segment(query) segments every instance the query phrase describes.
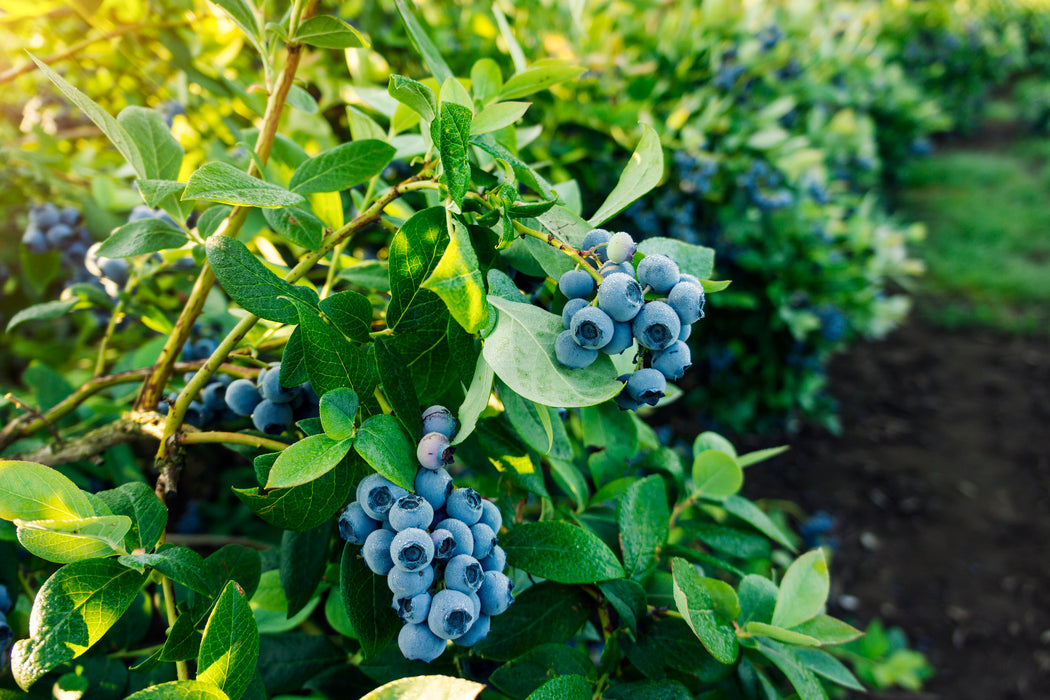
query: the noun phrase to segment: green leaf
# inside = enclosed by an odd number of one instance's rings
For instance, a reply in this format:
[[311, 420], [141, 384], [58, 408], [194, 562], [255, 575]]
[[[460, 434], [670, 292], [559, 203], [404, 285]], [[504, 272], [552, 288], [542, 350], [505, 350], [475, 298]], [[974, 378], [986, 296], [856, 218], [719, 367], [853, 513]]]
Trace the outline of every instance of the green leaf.
[[737, 459], [738, 464], [743, 468], [767, 460], [787, 451], [791, 448], [787, 445], [753, 451], [739, 457]]
[[407, 77], [395, 74], [390, 76], [388, 87], [388, 94], [399, 102], [407, 106], [428, 122], [433, 120], [436, 115], [436, 99], [432, 90], [424, 84]]
[[471, 122], [470, 131], [471, 135], [486, 133], [498, 130], [516, 123], [520, 120], [531, 105], [531, 103], [523, 102], [500, 102], [486, 107], [477, 114]]
[[129, 552], [141, 547], [148, 552], [154, 548], [166, 526], [168, 513], [167, 509], [149, 486], [141, 482], [130, 482], [113, 489], [100, 492], [96, 494], [115, 515], [123, 515], [129, 517], [132, 522], [131, 529], [125, 537], [125, 547]]
[[343, 388], [330, 391], [321, 396], [319, 407], [320, 419], [326, 435], [333, 440], [344, 440], [355, 436], [356, 430], [354, 423], [359, 406], [358, 395], [351, 389]]
[[120, 556], [117, 560], [122, 564], [135, 569], [141, 573], [146, 566], [155, 569], [175, 582], [203, 595], [210, 596], [215, 588], [208, 574], [208, 568], [203, 558], [193, 550], [182, 546], [164, 545], [155, 553]]
[[706, 450], [717, 450], [725, 453], [735, 458], [738, 456], [735, 448], [730, 441], [719, 434], [709, 431], [705, 431], [697, 436], [693, 443], [692, 450], [693, 454], [696, 455]]
[[538, 64], [513, 76], [505, 82], [499, 94], [500, 101], [513, 100], [548, 88], [559, 83], [576, 78], [586, 70], [584, 67], [576, 66], [557, 61]]
[[231, 165], [223, 162], [207, 163], [191, 174], [181, 200], [205, 200], [234, 205], [273, 208], [301, 205], [306, 201], [302, 195], [288, 191], [284, 188], [251, 176]]
[[461, 206], [470, 182], [469, 146], [472, 114], [469, 108], [453, 103], [444, 102], [440, 106], [439, 117], [432, 125], [434, 142], [438, 147], [446, 181], [451, 199], [457, 206]]
[[140, 178], [148, 178], [143, 158], [131, 136], [121, 124], [86, 95], [65, 80], [48, 66], [30, 53], [30, 57], [51, 82], [104, 133]]
[[371, 325], [373, 308], [368, 298], [356, 292], [348, 290], [328, 296], [320, 302], [319, 308], [333, 325], [345, 336], [352, 341], [363, 343], [370, 342]]
[[539, 453], [556, 459], [571, 460], [572, 456], [569, 439], [561, 422], [556, 416], [559, 437], [555, 438], [554, 425], [549, 414], [553, 409], [525, 400], [508, 387], [500, 383], [498, 390], [500, 398], [512, 427], [522, 441], [531, 448]]
[[721, 663], [731, 664], [736, 661], [739, 651], [739, 647], [732, 624], [716, 612], [710, 596], [705, 589], [700, 577], [689, 563], [679, 558], [673, 558], [672, 563], [673, 589], [676, 607], [694, 633], [708, 651]]
[[655, 187], [663, 177], [663, 152], [658, 133], [646, 124], [642, 124], [643, 132], [640, 140], [627, 165], [622, 172], [619, 181], [600, 208], [587, 222], [593, 227], [597, 227], [604, 223]]
[[11, 668], [15, 681], [25, 691], [41, 677], [58, 666], [79, 656], [98, 641], [129, 607], [145, 581], [145, 576], [123, 566], [113, 559], [93, 559], [66, 565], [53, 574], [38, 591], [29, 621], [29, 638], [18, 641], [11, 650]]
[[305, 209], [298, 207], [288, 207], [279, 209], [263, 209], [263, 215], [269, 226], [278, 234], [290, 242], [315, 252], [320, 248], [323, 238], [325, 225], [321, 220]]
[[411, 439], [417, 441], [422, 438], [421, 406], [407, 367], [398, 352], [389, 341], [382, 337], [378, 337], [374, 344], [377, 369], [384, 393], [394, 412], [394, 416], [403, 427]]
[[845, 643], [862, 636], [863, 632], [840, 620], [825, 614], [820, 614], [803, 623], [792, 628], [792, 631], [817, 639], [823, 645], [832, 645]]
[[484, 279], [466, 227], [457, 219], [453, 219], [449, 234], [450, 240], [440, 260], [431, 273], [423, 282], [421, 286], [434, 292], [444, 301], [452, 316], [469, 333], [475, 333], [487, 324], [489, 317], [486, 299]]
[[771, 620], [776, 601], [778, 590], [776, 584], [765, 577], [753, 574], [744, 576], [739, 586], [739, 600], [741, 612], [737, 619], [741, 623], [752, 621], [767, 622]]
[[58, 563], [67, 563], [125, 553], [121, 543], [131, 527], [131, 519], [122, 515], [109, 515], [73, 520], [68, 519], [56, 520], [16, 521], [18, 542], [28, 551], [46, 560]]
[[282, 534], [281, 547], [280, 580], [288, 601], [288, 615], [293, 616], [299, 613], [312, 599], [321, 580], [328, 562], [329, 547], [332, 528], [330, 522], [326, 522], [317, 528], [303, 532], [286, 531]]
[[303, 349], [307, 371], [313, 389], [320, 395], [339, 388], [352, 388], [360, 396], [371, 396], [376, 385], [376, 377], [364, 350], [354, 345], [341, 333], [319, 316], [316, 309], [299, 300], [293, 300], [299, 315]]
[[789, 538], [767, 515], [752, 502], [738, 495], [732, 495], [720, 504], [725, 510], [748, 523], [771, 539], [793, 552], [796, 551], [796, 547], [792, 544]]
[[200, 236], [207, 238], [213, 235], [227, 220], [233, 210], [232, 206], [226, 205], [216, 205], [207, 209], [202, 213], [197, 222], [197, 229]]
[[531, 693], [526, 700], [591, 700], [593, 693], [592, 683], [581, 675], [574, 674], [558, 676], [548, 681]]
[[801, 663], [815, 673], [842, 686], [861, 692], [866, 692], [865, 688], [848, 668], [837, 659], [823, 650], [801, 648], [793, 650], [796, 657]]
[[76, 299], [70, 299], [43, 303], [33, 305], [21, 310], [13, 316], [7, 324], [6, 331], [9, 333], [24, 322], [42, 320], [52, 320], [68, 314], [78, 302]]
[[413, 331], [433, 328], [433, 320], [436, 310], [445, 311], [445, 304], [435, 293], [420, 287], [437, 266], [448, 242], [444, 207], [432, 207], [416, 213], [402, 225], [390, 243], [389, 268], [391, 299], [387, 311], [387, 326], [396, 331]]
[[239, 241], [225, 236], [213, 236], [208, 239], [205, 247], [208, 261], [223, 288], [230, 297], [247, 311], [262, 318], [284, 324], [298, 324], [300, 319], [297, 309], [288, 298], [293, 298], [313, 308], [312, 314], [316, 318], [317, 293], [307, 287], [292, 285], [278, 277], [268, 269]]
[[218, 599], [206, 625], [197, 660], [197, 679], [218, 687], [234, 700], [240, 697], [251, 683], [259, 656], [259, 635], [254, 616], [246, 598], [236, 582], [229, 581]]
[[489, 680], [499, 691], [516, 698], [524, 698], [548, 681], [558, 676], [569, 675], [577, 675], [592, 679], [596, 676], [595, 667], [583, 653], [575, 648], [560, 644], [545, 644], [529, 651], [519, 657], [508, 662], [492, 673]]
[[463, 679], [437, 675], [430, 675], [399, 679], [386, 684], [364, 695], [360, 700], [474, 700], [486, 687], [482, 684]]
[[96, 513], [87, 496], [67, 478], [54, 469], [31, 462], [0, 460], [0, 518], [7, 520], [72, 520], [95, 517]]
[[751, 622], [745, 624], [742, 629], [749, 635], [759, 637], [764, 637], [785, 643], [797, 646], [802, 646], [815, 647], [820, 645], [819, 641], [806, 635], [779, 627], [759, 622]]
[[414, 481], [418, 467], [415, 451], [415, 447], [403, 430], [397, 419], [391, 416], [380, 414], [367, 418], [360, 426], [354, 446], [355, 451], [376, 471], [394, 483], [410, 490], [414, 490]]
[[289, 183], [289, 187], [293, 192], [304, 195], [320, 192], [339, 192], [365, 182], [382, 171], [391, 162], [396, 149], [389, 144], [375, 139], [363, 139], [340, 145], [325, 151], [299, 165], [296, 169]]
[[452, 445], [461, 444], [474, 430], [480, 416], [487, 406], [490, 398], [494, 376], [493, 370], [488, 364], [483, 355], [479, 355], [472, 380], [458, 411], [459, 429], [455, 436], [451, 441]]
[[270, 471], [266, 485], [268, 489], [293, 487], [311, 482], [332, 470], [346, 456], [354, 442], [353, 437], [336, 440], [325, 434], [306, 437], [291, 445], [280, 454]]
[[296, 85], [292, 85], [288, 93], [286, 100], [287, 105], [305, 113], [310, 115], [317, 114], [319, 107], [317, 102], [313, 96], [306, 90]]
[[328, 15], [310, 17], [299, 25], [294, 40], [320, 48], [338, 49], [357, 48], [368, 48], [370, 44], [366, 37], [341, 19]]
[[586, 622], [591, 611], [592, 601], [581, 588], [549, 582], [544, 582], [533, 586], [516, 596], [514, 604], [504, 613], [492, 618], [490, 634], [475, 646], [475, 652], [485, 658], [499, 660], [512, 659], [539, 645], [552, 642], [563, 643], [572, 638]]
[[564, 330], [561, 318], [534, 306], [510, 302], [490, 294], [487, 299], [499, 312], [496, 327], [485, 340], [483, 350], [485, 359], [500, 379], [521, 396], [547, 406], [574, 407], [595, 405], [613, 397], [622, 389], [622, 383], [615, 381], [615, 371], [609, 358], [603, 354], [587, 368], [578, 370], [567, 369], [556, 360], [553, 349], [556, 337]]
[[729, 287], [732, 282], [731, 280], [713, 281], [712, 280], [700, 279], [701, 285], [706, 293], [714, 293], [722, 291]]
[[98, 248], [98, 255], [110, 258], [123, 258], [181, 247], [189, 241], [188, 237], [165, 220], [157, 218], [146, 218], [124, 224], [113, 232]]
[[635, 633], [639, 624], [645, 617], [647, 610], [647, 598], [644, 588], [636, 581], [627, 579], [602, 582], [597, 585], [609, 604], [614, 608], [620, 617], [621, 624]]
[[172, 134], [160, 113], [151, 109], [135, 106], [130, 106], [123, 109], [117, 117], [117, 122], [123, 127], [138, 151], [143, 163], [143, 179], [166, 180], [172, 181], [178, 178], [185, 151]]
[[693, 488], [694, 495], [701, 497], [715, 499], [722, 499], [736, 494], [743, 485], [743, 472], [739, 465], [733, 457], [717, 450], [706, 450], [695, 455], [692, 468]]
[[498, 64], [492, 58], [482, 58], [471, 67], [471, 90], [476, 100], [483, 104], [487, 104], [497, 96], [503, 85], [502, 73]]
[[789, 566], [779, 587], [779, 592], [771, 623], [777, 627], [792, 628], [805, 622], [822, 613], [829, 593], [830, 583], [828, 568], [823, 551], [818, 549], [802, 555]]
[[625, 571], [615, 555], [604, 542], [588, 530], [561, 521], [546, 521], [519, 525], [501, 539], [501, 545], [507, 554], [509, 564], [535, 575], [560, 583], [590, 583], [625, 577]]
[[261, 558], [258, 551], [241, 545], [227, 544], [208, 556], [205, 561], [210, 576], [215, 585], [213, 587], [216, 591], [228, 581], [236, 581], [242, 588], [249, 599], [253, 596], [259, 585], [261, 574]]
[[760, 651], [785, 675], [798, 694], [799, 700], [827, 700], [827, 695], [821, 683], [812, 672], [801, 661], [796, 655], [793, 649], [767, 639], [759, 638], [758, 642]]
[[677, 262], [681, 271], [704, 279], [712, 276], [714, 263], [714, 251], [710, 248], [691, 244], [671, 238], [654, 237], [643, 240], [638, 246], [638, 251], [644, 255], [659, 254], [667, 255]]
[[470, 143], [474, 145], [493, 156], [509, 163], [516, 177], [523, 183], [545, 199], [556, 195], [551, 185], [515, 154], [501, 144], [490, 134], [480, 134], [470, 137]]
[[358, 548], [348, 544], [343, 549], [340, 571], [340, 590], [343, 603], [356, 638], [360, 641], [365, 658], [371, 658], [395, 637], [400, 627], [400, 622], [390, 605], [390, 592], [383, 577], [377, 576], [369, 570], [363, 559], [358, 556]]
[[211, 684], [194, 680], [171, 681], [152, 686], [136, 692], [128, 696], [126, 700], [229, 700], [229, 696]]
[[278, 693], [298, 693], [303, 690], [305, 681], [312, 678], [325, 670], [346, 662], [346, 651], [337, 647], [323, 635], [298, 632], [288, 632], [281, 634], [261, 634], [259, 669], [268, 693], [276, 699]]
[[579, 247], [587, 233], [593, 228], [576, 213], [561, 205], [555, 205], [537, 218], [549, 232], [557, 238], [574, 246]]
[[[349, 460], [341, 464], [321, 477], [309, 483], [288, 489], [276, 489], [262, 495], [257, 488], [233, 489], [238, 498], [248, 505], [251, 510], [265, 521], [279, 528], [300, 531], [312, 529], [329, 519], [340, 508], [345, 505], [354, 485], [354, 471]], [[357, 454], [351, 452], [355, 461]]]
[[387, 261], [372, 260], [358, 262], [340, 271], [339, 277], [347, 280], [357, 286], [368, 290], [383, 291], [390, 291], [390, 279]]
[[410, 7], [404, 0], [396, 0], [397, 9], [407, 29], [411, 43], [422, 58], [427, 68], [440, 84], [452, 76], [452, 72], [427, 34], [425, 30], [421, 25]]
[[230, 19], [246, 36], [257, 47], [261, 47], [262, 41], [257, 12], [249, 0], [211, 0], [215, 5], [219, 6]]
[[659, 548], [666, 543], [669, 533], [669, 513], [666, 491], [662, 477], [654, 475], [633, 483], [618, 504], [617, 517], [620, 530], [620, 539], [626, 571], [632, 576], [642, 573], [654, 564]]
[[506, 430], [499, 423], [491, 422], [481, 425], [478, 431], [481, 447], [491, 463], [499, 473], [521, 488], [544, 498], [550, 497], [545, 484], [542, 468], [535, 462], [527, 449], [512, 432]]

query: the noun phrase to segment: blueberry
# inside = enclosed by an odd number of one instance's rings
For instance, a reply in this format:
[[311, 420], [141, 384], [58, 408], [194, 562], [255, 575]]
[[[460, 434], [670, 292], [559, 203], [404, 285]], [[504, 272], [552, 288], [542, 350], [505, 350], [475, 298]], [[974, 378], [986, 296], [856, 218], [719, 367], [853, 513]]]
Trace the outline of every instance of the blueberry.
[[423, 431], [424, 435], [434, 432], [440, 433], [450, 439], [455, 435], [456, 429], [456, 420], [452, 413], [446, 407], [438, 405], [433, 405], [426, 409], [422, 415]]
[[632, 399], [640, 403], [651, 405], [656, 405], [666, 392], [666, 379], [661, 372], [655, 369], [648, 368], [639, 370], [633, 373], [627, 383], [627, 391]]
[[49, 246], [53, 249], [58, 249], [62, 248], [75, 241], [76, 235], [72, 227], [60, 223], [51, 227], [46, 234]]
[[428, 590], [434, 582], [435, 576], [434, 566], [427, 566], [416, 571], [407, 572], [395, 566], [389, 572], [387, 576], [387, 584], [392, 593], [398, 598], [410, 598]]
[[370, 474], [357, 485], [356, 498], [360, 503], [366, 514], [377, 520], [387, 521], [390, 509], [398, 499], [408, 494], [407, 490], [395, 484], [379, 474]]
[[482, 613], [490, 616], [502, 614], [514, 601], [512, 594], [513, 584], [507, 576], [497, 571], [484, 572], [482, 584], [478, 592], [481, 601]]
[[444, 651], [447, 645], [446, 640], [435, 635], [427, 624], [405, 624], [400, 631], [398, 637], [398, 644], [399, 648], [406, 659], [423, 661], [428, 663], [438, 658]]
[[602, 352], [609, 355], [615, 355], [620, 354], [632, 346], [634, 342], [634, 338], [632, 324], [628, 322], [614, 322], [612, 336], [608, 343], [600, 349]]
[[680, 379], [691, 365], [691, 353], [687, 344], [679, 340], [665, 349], [654, 353], [651, 364], [653, 368], [661, 372], [666, 379], [671, 380]]
[[625, 232], [619, 232], [612, 235], [606, 249], [607, 257], [610, 262], [620, 264], [632, 259], [637, 249], [637, 245], [629, 234]]
[[570, 329], [577, 344], [584, 348], [595, 349], [600, 349], [611, 341], [614, 329], [612, 320], [602, 309], [588, 305], [573, 315], [571, 320]]
[[418, 528], [408, 528], [397, 533], [392, 541], [390, 548], [395, 567], [407, 572], [414, 572], [429, 566], [434, 558], [434, 544], [429, 534], [425, 530]]
[[315, 406], [319, 406], [319, 397], [313, 388], [311, 382], [307, 381], [305, 384], [298, 385], [307, 404]]
[[31, 224], [26, 230], [22, 238], [22, 243], [30, 253], [37, 254], [42, 254], [47, 252], [49, 248], [47, 237], [40, 229]]
[[476, 617], [471, 599], [465, 594], [459, 591], [448, 589], [444, 589], [433, 596], [428, 617], [428, 625], [434, 634], [444, 639], [455, 639], [465, 634], [470, 628]]
[[643, 291], [638, 281], [626, 274], [615, 273], [608, 276], [598, 288], [598, 297], [599, 307], [607, 313], [614, 321], [623, 322], [631, 321], [639, 313], [644, 303]]
[[4, 584], [0, 584], [0, 615], [5, 615], [10, 612], [12, 605], [12, 601], [8, 589]]
[[450, 445], [448, 436], [438, 432], [431, 432], [423, 436], [418, 445], [416, 454], [420, 465], [428, 469], [437, 469], [453, 463], [454, 448]]
[[499, 545], [494, 545], [491, 555], [481, 560], [481, 562], [484, 571], [498, 571], [502, 572], [506, 566], [506, 553]]
[[386, 575], [395, 567], [391, 554], [391, 544], [395, 536], [394, 532], [381, 528], [374, 531], [368, 535], [362, 548], [361, 553], [369, 569], [379, 575]]
[[424, 498], [435, 511], [444, 507], [448, 496], [454, 488], [452, 476], [443, 468], [429, 469], [419, 468], [414, 483], [415, 492]]
[[489, 616], [483, 614], [478, 616], [468, 632], [455, 640], [455, 644], [466, 647], [472, 647], [480, 641], [486, 638], [490, 630], [490, 620]]
[[465, 523], [457, 519], [449, 517], [438, 523], [434, 529], [435, 532], [442, 529], [450, 532], [454, 538], [456, 543], [456, 547], [451, 553], [451, 557], [463, 554], [472, 555], [474, 547], [473, 536], [469, 526]]
[[86, 257], [87, 247], [83, 242], [75, 241], [65, 248], [62, 252], [62, 261], [67, 267], [74, 268], [82, 268]]
[[198, 359], [207, 359], [214, 353], [218, 346], [218, 342], [215, 340], [210, 338], [206, 338], [200, 340], [193, 344], [193, 352], [197, 360]]
[[364, 544], [366, 537], [381, 527], [381, 523], [367, 515], [359, 502], [355, 501], [347, 506], [341, 514], [338, 523], [340, 536], [349, 543], [360, 545]]
[[593, 229], [585, 235], [581, 244], [580, 250], [584, 252], [595, 248], [593, 255], [601, 262], [605, 262], [607, 258], [605, 246], [611, 239], [611, 234], [607, 231], [603, 229]]
[[659, 294], [667, 294], [674, 285], [678, 283], [681, 275], [678, 265], [668, 256], [660, 254], [653, 254], [645, 257], [638, 265], [637, 272], [638, 281], [650, 287]]
[[482, 584], [484, 575], [483, 568], [475, 557], [468, 555], [458, 555], [450, 559], [445, 569], [444, 580], [446, 588], [459, 591], [468, 594], [478, 591]]
[[[0, 613], [0, 659], [3, 656], [13, 640], [13, 631], [7, 622], [6, 616], [2, 613]], [[6, 666], [6, 659], [4, 659], [5, 663]]]
[[429, 593], [425, 591], [409, 597], [398, 597], [395, 595], [393, 606], [396, 611], [403, 622], [410, 624], [420, 624], [426, 622], [431, 602], [431, 597]]
[[280, 365], [272, 368], [265, 374], [260, 382], [260, 392], [263, 398], [269, 400], [274, 403], [289, 403], [299, 394], [298, 387], [287, 388], [282, 386], [279, 379], [280, 371]]
[[154, 210], [144, 204], [139, 204], [133, 208], [128, 217], [128, 221], [131, 222], [141, 220], [154, 218], [155, 215]]
[[435, 560], [445, 560], [454, 556], [457, 544], [452, 532], [446, 529], [440, 528], [435, 530], [431, 534], [431, 538], [434, 545], [435, 552], [434, 556]]
[[498, 534], [502, 526], [502, 514], [498, 507], [495, 503], [487, 500], [483, 500], [482, 505], [482, 514], [479, 523], [483, 523], [489, 526], [494, 535]]
[[702, 285], [696, 284], [688, 280], [677, 282], [668, 294], [667, 302], [678, 315], [683, 325], [691, 325], [704, 316], [705, 295]]
[[576, 342], [570, 330], [565, 330], [557, 336], [555, 343], [555, 356], [560, 363], [570, 369], [581, 369], [587, 367], [598, 358], [598, 350], [580, 347]]
[[589, 305], [587, 299], [577, 298], [568, 301], [563, 308], [562, 315], [563, 326], [567, 331], [570, 327], [572, 318], [575, 314]]
[[49, 202], [43, 204], [37, 205], [32, 208], [29, 214], [30, 223], [35, 225], [43, 229], [47, 229], [59, 223], [61, 219], [61, 213], [57, 207]]
[[268, 400], [262, 400], [252, 412], [251, 416], [254, 426], [260, 431], [269, 435], [278, 435], [283, 433], [291, 427], [293, 416], [291, 408], [287, 405], [274, 403]]
[[470, 527], [480, 520], [482, 513], [482, 498], [473, 488], [456, 488], [448, 497], [445, 508], [450, 518], [458, 519]]
[[682, 326], [678, 337], [678, 341], [686, 342], [691, 335], [692, 326], [687, 324], [682, 324]]
[[474, 541], [474, 549], [473, 556], [478, 559], [488, 557], [496, 543], [496, 535], [490, 526], [481, 522], [479, 522], [471, 527], [471, 531]]
[[120, 258], [108, 258], [100, 257], [97, 264], [102, 277], [110, 280], [119, 286], [123, 287], [127, 283], [128, 277], [128, 264], [126, 259]]
[[662, 350], [677, 341], [681, 328], [681, 322], [678, 316], [668, 304], [660, 301], [653, 301], [646, 304], [634, 319], [632, 326], [634, 335], [640, 345], [651, 350]]
[[423, 497], [416, 494], [408, 494], [398, 499], [390, 509], [388, 515], [390, 524], [398, 531], [412, 528], [427, 529], [432, 521], [434, 513], [434, 509]]
[[225, 399], [228, 407], [239, 416], [250, 416], [262, 399], [260, 394], [254, 383], [248, 379], [237, 379], [228, 386], [225, 393]]
[[206, 407], [218, 412], [227, 407], [225, 400], [225, 394], [227, 390], [227, 386], [219, 381], [213, 381], [205, 386], [201, 393], [202, 400]]
[[595, 291], [595, 280], [586, 270], [576, 269], [565, 272], [560, 278], [558, 284], [559, 288], [566, 297], [570, 299], [588, 297]]
[[80, 219], [80, 212], [76, 207], [70, 206], [66, 206], [60, 212], [60, 222], [70, 227], [74, 227]]
[[622, 273], [627, 275], [633, 279], [635, 276], [635, 270], [630, 262], [625, 262], [617, 264], [610, 261], [603, 264], [599, 270], [599, 274], [603, 279], [615, 273]]
[[192, 401], [187, 407], [184, 418], [185, 422], [195, 427], [200, 428], [204, 425], [204, 407], [202, 403], [198, 401]]

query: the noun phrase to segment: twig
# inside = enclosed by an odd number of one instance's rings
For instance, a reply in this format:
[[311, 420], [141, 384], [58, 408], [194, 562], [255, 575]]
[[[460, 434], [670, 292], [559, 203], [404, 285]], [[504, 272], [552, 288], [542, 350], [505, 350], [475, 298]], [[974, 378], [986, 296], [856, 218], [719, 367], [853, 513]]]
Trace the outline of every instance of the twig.
[[198, 432], [197, 431], [177, 433], [177, 442], [184, 445], [189, 444], [204, 444], [215, 443], [238, 444], [275, 451], [284, 450], [289, 445], [278, 441], [245, 433], [217, 431]]

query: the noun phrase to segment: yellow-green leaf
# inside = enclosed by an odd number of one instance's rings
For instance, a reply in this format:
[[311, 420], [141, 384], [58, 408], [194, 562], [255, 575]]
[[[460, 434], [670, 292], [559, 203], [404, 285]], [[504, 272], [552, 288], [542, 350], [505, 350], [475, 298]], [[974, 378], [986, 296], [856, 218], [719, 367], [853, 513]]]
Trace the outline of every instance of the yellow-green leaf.
[[452, 220], [449, 243], [436, 267], [421, 286], [434, 292], [444, 301], [452, 316], [468, 333], [475, 333], [487, 324], [489, 317], [484, 281], [467, 229], [457, 220]]

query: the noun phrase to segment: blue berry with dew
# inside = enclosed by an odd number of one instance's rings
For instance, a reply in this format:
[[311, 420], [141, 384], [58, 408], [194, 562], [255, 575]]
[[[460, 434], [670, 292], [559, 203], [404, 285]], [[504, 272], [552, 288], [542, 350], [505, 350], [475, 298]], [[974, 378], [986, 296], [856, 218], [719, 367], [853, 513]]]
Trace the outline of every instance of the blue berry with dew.
[[595, 289], [595, 282], [593, 277], [586, 271], [579, 269], [566, 271], [560, 278], [558, 284], [560, 290], [568, 299], [587, 298], [591, 296]]
[[438, 658], [445, 650], [447, 646], [447, 639], [436, 636], [428, 624], [409, 624], [403, 626], [398, 635], [398, 647], [406, 659], [426, 662], [430, 662]]
[[611, 239], [611, 233], [603, 229], [591, 229], [584, 237], [581, 243], [580, 250], [584, 252], [593, 250], [594, 257], [600, 262], [604, 262], [608, 259], [605, 247]]
[[589, 305], [588, 300], [583, 298], [575, 298], [568, 300], [563, 308], [562, 315], [563, 326], [565, 330], [569, 330], [572, 318], [575, 314]]
[[473, 555], [474, 545], [473, 536], [470, 529], [470, 526], [460, 520], [453, 518], [447, 518], [436, 524], [435, 531], [441, 530], [445, 530], [451, 533], [455, 542], [455, 547], [451, 550], [449, 558], [462, 554]]
[[414, 483], [415, 492], [426, 500], [434, 511], [444, 508], [448, 496], [454, 489], [453, 480], [450, 474], [443, 468], [431, 469], [418, 469]]
[[471, 555], [462, 554], [451, 558], [446, 565], [444, 575], [444, 583], [447, 588], [469, 594], [477, 592], [481, 586], [484, 578], [484, 571], [479, 561]]
[[429, 502], [419, 495], [410, 493], [397, 500], [390, 510], [388, 516], [391, 526], [399, 531], [413, 528], [426, 529], [433, 520], [434, 510]]
[[689, 326], [703, 317], [706, 298], [702, 285], [691, 280], [682, 278], [668, 293], [667, 302], [678, 316], [683, 326]]
[[635, 337], [640, 345], [650, 350], [663, 350], [677, 341], [681, 328], [681, 321], [673, 309], [666, 303], [659, 301], [654, 301], [646, 304], [633, 320], [632, 328]]
[[291, 407], [285, 403], [275, 403], [264, 399], [256, 406], [251, 415], [252, 422], [256, 429], [268, 435], [279, 435], [288, 431], [291, 427], [293, 420], [293, 413]]
[[496, 504], [487, 500], [482, 500], [482, 513], [478, 522], [487, 525], [492, 531], [494, 535], [498, 534], [502, 526], [503, 520], [501, 512]]
[[601, 349], [612, 340], [614, 329], [614, 322], [604, 310], [591, 306], [586, 306], [572, 316], [569, 329], [572, 333], [575, 341], [580, 347], [590, 349]]
[[421, 466], [428, 469], [437, 469], [452, 463], [453, 459], [454, 449], [451, 445], [447, 436], [438, 432], [432, 432], [424, 435], [417, 446], [417, 458]]
[[484, 571], [497, 571], [502, 572], [506, 567], [506, 553], [499, 545], [495, 545], [491, 554], [487, 557], [480, 560]]
[[601, 352], [610, 355], [617, 355], [622, 353], [633, 345], [634, 339], [632, 324], [628, 322], [614, 322], [612, 336], [608, 343], [601, 348]]
[[657, 370], [668, 380], [677, 380], [682, 378], [685, 372], [691, 365], [691, 352], [689, 347], [685, 342], [678, 340], [668, 347], [653, 354], [651, 362], [652, 368]]
[[656, 405], [665, 394], [667, 385], [664, 375], [658, 370], [650, 368], [636, 370], [627, 381], [627, 391], [632, 399], [641, 404]]
[[664, 295], [671, 291], [672, 287], [679, 282], [681, 274], [677, 263], [668, 256], [661, 254], [654, 254], [645, 256], [638, 265], [637, 276], [639, 283], [648, 287], [658, 294]]
[[466, 647], [472, 647], [480, 641], [486, 638], [490, 630], [491, 623], [491, 619], [488, 615], [480, 614], [467, 632], [455, 640], [455, 644]]
[[575, 340], [571, 330], [565, 330], [556, 337], [555, 344], [555, 352], [557, 360], [568, 369], [583, 369], [592, 364], [598, 358], [598, 351], [594, 349], [582, 348]]
[[225, 399], [229, 409], [239, 416], [249, 417], [261, 401], [262, 397], [254, 382], [248, 379], [236, 379], [228, 386], [225, 393]]
[[468, 487], [454, 489], [447, 499], [445, 509], [449, 517], [464, 522], [468, 527], [476, 524], [481, 518], [483, 510], [481, 496], [473, 489]]
[[632, 259], [637, 250], [637, 245], [629, 233], [625, 232], [619, 232], [612, 235], [607, 245], [606, 250], [608, 261], [615, 264], [621, 264]]
[[408, 528], [397, 533], [391, 543], [391, 556], [396, 567], [407, 572], [417, 571], [429, 566], [433, 560], [434, 554], [434, 544], [429, 534], [425, 530], [418, 528]]
[[378, 575], [387, 575], [394, 566], [394, 562], [391, 553], [391, 544], [395, 536], [394, 532], [380, 528], [368, 535], [362, 548], [361, 553], [368, 568]]
[[486, 571], [483, 575], [483, 581], [479, 588], [478, 593], [481, 603], [481, 612], [486, 615], [491, 616], [499, 615], [506, 611], [514, 601], [512, 594], [513, 584], [507, 576], [500, 572], [494, 571]]
[[395, 597], [393, 603], [393, 607], [403, 622], [412, 625], [418, 625], [426, 622], [431, 603], [431, 594], [425, 591], [410, 597]]
[[642, 308], [645, 302], [642, 288], [638, 281], [631, 276], [623, 273], [614, 273], [605, 278], [599, 286], [597, 295], [598, 307], [607, 313], [614, 321], [625, 322], [633, 320]]
[[423, 433], [428, 434], [434, 432], [440, 433], [450, 439], [455, 435], [456, 429], [456, 420], [451, 411], [444, 406], [434, 405], [426, 409], [422, 414]]
[[396, 598], [409, 598], [428, 591], [434, 583], [435, 577], [435, 570], [433, 566], [427, 566], [414, 571], [406, 571], [396, 566], [389, 571], [387, 578], [387, 585]]
[[428, 624], [432, 632], [440, 638], [453, 640], [467, 633], [476, 618], [474, 605], [469, 597], [460, 591], [449, 589], [445, 589], [436, 593], [433, 597], [428, 617]]
[[494, 546], [496, 545], [496, 534], [490, 526], [482, 522], [479, 522], [471, 526], [471, 532], [474, 542], [473, 556], [480, 560], [490, 555]]
[[280, 367], [279, 364], [264, 375], [259, 385], [262, 397], [274, 403], [288, 403], [294, 400], [299, 392], [298, 387], [288, 388], [281, 385], [280, 380]]
[[622, 273], [634, 278], [635, 274], [635, 270], [633, 266], [630, 262], [616, 263], [610, 261], [603, 264], [599, 269], [599, 277], [605, 278], [613, 274]]
[[359, 483], [356, 490], [356, 497], [367, 515], [375, 520], [384, 521], [388, 520], [389, 511], [397, 500], [408, 494], [408, 491], [379, 474], [370, 474]]
[[442, 528], [437, 528], [431, 534], [431, 538], [434, 545], [434, 557], [436, 561], [448, 560], [453, 556], [457, 548], [457, 543], [455, 538], [450, 530]]
[[368, 535], [381, 528], [382, 523], [370, 517], [364, 510], [359, 502], [355, 501], [349, 504], [340, 515], [338, 525], [340, 536], [347, 542], [352, 544], [363, 545]]

